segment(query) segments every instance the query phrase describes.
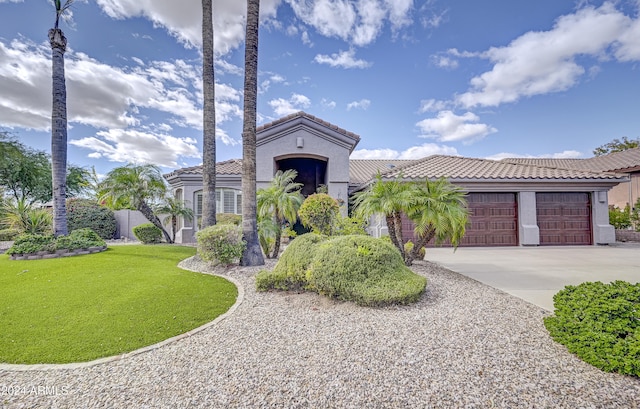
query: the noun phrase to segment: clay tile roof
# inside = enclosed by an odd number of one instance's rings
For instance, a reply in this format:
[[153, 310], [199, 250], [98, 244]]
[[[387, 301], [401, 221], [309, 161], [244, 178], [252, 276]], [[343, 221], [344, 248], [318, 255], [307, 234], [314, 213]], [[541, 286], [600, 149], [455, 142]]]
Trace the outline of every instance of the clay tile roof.
[[427, 157], [405, 166], [399, 167], [382, 175], [389, 178], [397, 177], [401, 175], [405, 178], [412, 179], [436, 178], [443, 177], [461, 180], [477, 179], [493, 180], [497, 179], [514, 180], [568, 179], [588, 179], [595, 180], [610, 179], [614, 180], [621, 179], [621, 175], [609, 173], [601, 173], [576, 169], [538, 166], [530, 164], [521, 164], [490, 160], [440, 155], [435, 155]]
[[624, 151], [612, 153], [587, 159], [564, 159], [542, 158], [508, 158], [501, 160], [505, 162], [563, 168], [585, 170], [595, 172], [623, 172], [633, 170], [640, 170], [640, 148], [635, 148]]
[[294, 113], [257, 127], [256, 132], [260, 132], [267, 129], [285, 122], [298, 118], [305, 118], [312, 121], [322, 125], [339, 133], [352, 138], [358, 141], [360, 140], [360, 136], [321, 119], [315, 116], [302, 111]]
[[[224, 161], [216, 163], [216, 174], [221, 175], [223, 174], [228, 175], [232, 175], [236, 174], [240, 175], [242, 172], [242, 159], [231, 159]], [[190, 167], [178, 169], [170, 173], [165, 175], [165, 179], [166, 178], [174, 177], [179, 175], [194, 174], [202, 174], [202, 165], [198, 166]]]
[[351, 159], [349, 162], [350, 168], [349, 185], [360, 185], [367, 182], [376, 176], [378, 172], [385, 173], [391, 170], [414, 162], [414, 160], [393, 160], [371, 159]]

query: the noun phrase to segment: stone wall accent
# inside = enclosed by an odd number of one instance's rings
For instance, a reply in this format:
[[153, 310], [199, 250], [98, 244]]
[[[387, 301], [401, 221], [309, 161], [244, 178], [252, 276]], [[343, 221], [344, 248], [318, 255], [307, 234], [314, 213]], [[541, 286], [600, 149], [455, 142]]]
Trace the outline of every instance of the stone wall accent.
[[617, 230], [615, 231], [616, 241], [623, 242], [640, 242], [640, 232], [636, 232], [632, 230]]

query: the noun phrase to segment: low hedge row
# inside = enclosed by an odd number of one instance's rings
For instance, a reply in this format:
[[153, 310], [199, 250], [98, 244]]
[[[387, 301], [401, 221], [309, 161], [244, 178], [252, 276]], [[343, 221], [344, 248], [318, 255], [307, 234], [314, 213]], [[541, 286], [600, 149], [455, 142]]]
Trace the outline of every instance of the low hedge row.
[[105, 241], [101, 238], [91, 229], [85, 228], [72, 231], [69, 235], [56, 238], [52, 235], [46, 235], [24, 234], [17, 237], [12, 246], [7, 250], [7, 254], [11, 255], [22, 254], [32, 254], [41, 251], [54, 251], [64, 249], [70, 250], [90, 248], [91, 247], [101, 247], [106, 245]]

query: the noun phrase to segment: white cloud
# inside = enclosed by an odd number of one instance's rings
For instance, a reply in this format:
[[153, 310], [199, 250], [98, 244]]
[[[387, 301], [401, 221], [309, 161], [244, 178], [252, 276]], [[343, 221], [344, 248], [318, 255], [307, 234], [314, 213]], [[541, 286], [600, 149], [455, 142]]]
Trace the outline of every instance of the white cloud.
[[446, 109], [450, 105], [448, 102], [435, 100], [436, 99], [431, 99], [427, 100], [422, 100], [421, 105], [419, 109], [419, 113], [432, 112], [441, 111]]
[[413, 0], [359, 0], [355, 1], [345, 0], [286, 0], [292, 8], [298, 18], [306, 24], [314, 27], [317, 32], [326, 37], [336, 37], [357, 46], [364, 46], [372, 43], [379, 36], [388, 21], [392, 31], [395, 32], [412, 23], [411, 13], [413, 8]]
[[458, 68], [459, 64], [458, 60], [452, 58], [446, 55], [437, 55], [432, 57], [432, 60], [435, 65], [440, 68], [449, 69], [454, 69]]
[[325, 99], [324, 97], [321, 101], [321, 106], [328, 109], [335, 109], [335, 108], [337, 105], [335, 101]]
[[480, 117], [470, 112], [468, 112], [461, 116], [455, 114], [448, 110], [439, 112], [437, 117], [425, 119], [416, 124], [420, 129], [422, 133], [422, 137], [429, 138], [433, 138], [443, 142], [462, 141], [468, 143], [472, 141], [481, 139], [489, 134], [497, 132], [498, 130], [486, 124], [478, 123]]
[[456, 100], [463, 106], [467, 108], [478, 106], [497, 106], [503, 103], [514, 102], [524, 97], [566, 90], [574, 86], [585, 72], [585, 68], [576, 62], [577, 56], [589, 56], [600, 59], [605, 58], [610, 47], [614, 47], [616, 57], [622, 61], [635, 60], [640, 59], [640, 22], [632, 20], [616, 9], [613, 3], [605, 2], [602, 6], [595, 8], [591, 6], [584, 7], [575, 13], [558, 18], [552, 30], [541, 32], [529, 32], [512, 41], [508, 46], [492, 48], [479, 55], [489, 60], [494, 64], [492, 70], [475, 77], [470, 82], [471, 86], [470, 90], [458, 96]]
[[294, 93], [288, 100], [281, 98], [275, 99], [268, 102], [268, 103], [272, 108], [277, 116], [285, 116], [294, 113], [298, 112], [307, 108], [311, 105], [311, 100], [307, 97], [303, 95]]
[[347, 109], [348, 111], [352, 109], [359, 109], [366, 110], [370, 107], [371, 103], [371, 101], [367, 99], [361, 99], [363, 100], [355, 101], [351, 102], [347, 104]]
[[420, 145], [411, 147], [401, 152], [393, 149], [375, 149], [371, 150], [367, 149], [360, 149], [353, 152], [349, 158], [353, 159], [418, 159], [433, 155], [443, 155], [458, 156], [458, 152], [455, 148], [444, 145], [439, 145], [431, 143], [427, 143]]
[[327, 64], [333, 67], [350, 68], [368, 68], [373, 64], [364, 60], [355, 58], [355, 49], [351, 49], [348, 51], [341, 51], [338, 53], [334, 53], [330, 56], [321, 54], [316, 55], [314, 61], [320, 64]]
[[507, 158], [542, 158], [565, 159], [572, 159], [581, 158], [584, 156], [581, 152], [573, 150], [566, 150], [561, 152], [550, 154], [535, 155], [511, 153], [507, 152], [503, 152], [486, 157], [486, 159], [497, 160], [501, 160]]
[[[202, 32], [201, 27], [202, 19], [201, 2], [194, 0], [186, 0], [178, 2], [170, 0], [97, 0], [98, 4], [107, 15], [113, 18], [120, 19], [143, 17], [153, 22], [157, 26], [164, 28], [187, 47], [200, 47]], [[213, 12], [215, 37], [214, 38], [214, 47], [217, 54], [226, 54], [241, 43], [245, 36], [244, 24], [246, 13], [246, 2], [235, 0], [221, 0], [215, 2]], [[282, 0], [263, 0], [260, 5], [261, 17], [263, 22], [275, 17], [276, 9]]]
[[[181, 60], [144, 62], [139, 59], [132, 68], [110, 66], [93, 59], [82, 53], [74, 53], [71, 49], [67, 54], [65, 67], [68, 101], [68, 117], [70, 123], [78, 123], [100, 128], [123, 128], [140, 125], [144, 118], [140, 113], [141, 107], [163, 112], [171, 123], [202, 129], [201, 96], [201, 78], [199, 73], [190, 65]], [[51, 94], [50, 59], [47, 46], [34, 44], [23, 40], [13, 40], [9, 46], [0, 41], [0, 122], [6, 126], [40, 130], [47, 130], [50, 126]], [[240, 93], [229, 85], [216, 84], [216, 118], [220, 123], [243, 115], [239, 106]]]
[[190, 138], [179, 138], [163, 134], [147, 133], [133, 130], [111, 129], [111, 130], [97, 132], [96, 136], [69, 141], [69, 144], [91, 150], [88, 156], [92, 158], [105, 158], [113, 162], [153, 163], [165, 167], [178, 167], [178, 157], [185, 157], [200, 158], [200, 153], [196, 145], [196, 141]]

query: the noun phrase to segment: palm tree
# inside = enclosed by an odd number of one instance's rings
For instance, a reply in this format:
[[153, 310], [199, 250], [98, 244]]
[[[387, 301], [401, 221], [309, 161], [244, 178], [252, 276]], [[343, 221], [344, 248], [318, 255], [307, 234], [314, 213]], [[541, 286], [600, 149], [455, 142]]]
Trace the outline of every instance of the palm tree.
[[192, 220], [194, 216], [194, 210], [185, 206], [185, 202], [173, 197], [165, 197], [163, 203], [162, 203], [155, 207], [155, 214], [167, 214], [168, 216], [163, 221], [165, 225], [171, 223], [172, 231], [172, 241], [175, 242], [176, 234], [177, 233], [178, 219], [181, 217], [188, 221]]
[[356, 193], [353, 198], [353, 202], [356, 208], [355, 211], [357, 216], [367, 219], [376, 214], [384, 214], [390, 238], [392, 243], [400, 252], [404, 259], [406, 259], [402, 234], [402, 225], [401, 216], [404, 211], [412, 207], [414, 199], [412, 194], [415, 189], [412, 184], [401, 181], [400, 178], [388, 181], [383, 181], [379, 173], [376, 180], [367, 190]]
[[216, 224], [216, 152], [215, 129], [215, 92], [214, 69], [214, 40], [212, 15], [213, 11], [212, 0], [202, 0], [202, 10], [203, 14], [202, 27], [203, 79], [203, 93], [204, 97], [203, 106], [203, 191], [202, 228]]
[[149, 164], [142, 165], [129, 164], [125, 166], [116, 168], [110, 171], [100, 185], [99, 202], [119, 203], [128, 202], [145, 216], [148, 220], [162, 231], [168, 244], [174, 242], [163, 227], [159, 219], [154, 213], [148, 202], [165, 196], [166, 190], [166, 186], [160, 170], [157, 166]]
[[49, 30], [48, 35], [52, 52], [52, 138], [51, 142], [53, 206], [53, 228], [55, 236], [68, 235], [66, 205], [67, 137], [67, 124], [66, 91], [64, 64], [64, 54], [66, 50], [67, 40], [63, 32], [59, 28], [59, 20], [62, 15], [71, 5], [74, 0], [66, 0], [63, 5], [60, 0], [53, 0], [56, 11], [56, 15], [54, 28]]
[[294, 182], [297, 175], [297, 171], [291, 169], [284, 172], [277, 171], [269, 187], [264, 189], [260, 189], [257, 193], [257, 208], [259, 217], [265, 217], [269, 216], [273, 219], [275, 226], [275, 239], [273, 251], [271, 256], [267, 252], [267, 258], [277, 258], [279, 253], [282, 230], [282, 226], [285, 221], [295, 222], [297, 219], [297, 212], [303, 202], [304, 198], [300, 192], [303, 184]]
[[419, 237], [412, 250], [405, 258], [410, 264], [417, 258], [421, 248], [435, 238], [437, 244], [447, 240], [456, 248], [460, 240], [464, 236], [469, 215], [466, 199], [466, 193], [460, 188], [452, 184], [444, 178], [433, 181], [426, 180], [424, 184], [415, 184], [414, 201], [411, 208], [406, 210], [407, 215], [415, 224], [415, 233]]
[[256, 266], [265, 264], [259, 242], [257, 228], [256, 170], [256, 123], [258, 56], [259, 4], [259, 0], [247, 0], [247, 14], [245, 48], [244, 106], [242, 139], [243, 143], [242, 180], [242, 214], [243, 218], [242, 223], [243, 234], [246, 246], [241, 259], [241, 265], [248, 266]]

